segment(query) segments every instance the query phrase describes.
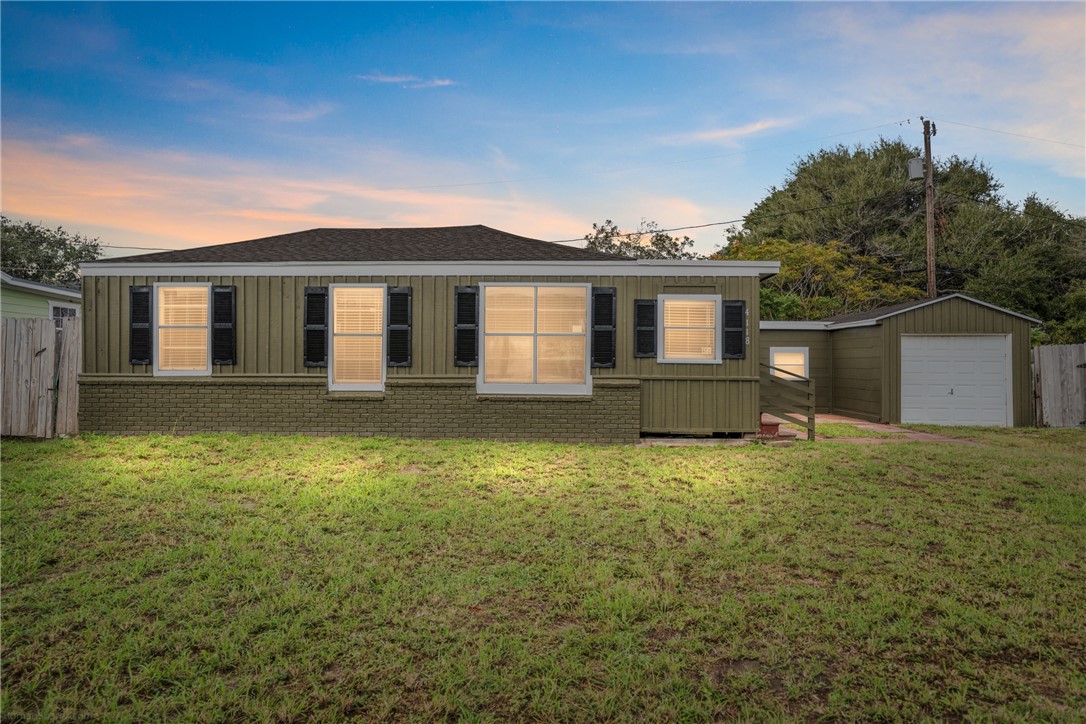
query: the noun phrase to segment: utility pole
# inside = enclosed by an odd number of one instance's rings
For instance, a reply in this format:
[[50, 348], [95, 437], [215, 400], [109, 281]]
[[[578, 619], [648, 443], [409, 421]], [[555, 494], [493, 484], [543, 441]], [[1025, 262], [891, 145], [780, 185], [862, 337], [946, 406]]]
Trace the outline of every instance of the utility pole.
[[931, 138], [937, 134], [936, 126], [928, 119], [921, 118], [924, 129], [925, 195], [926, 221], [927, 284], [928, 296], [933, 300], [937, 295], [935, 273], [935, 222], [934, 215], [935, 193], [933, 177], [931, 146]]

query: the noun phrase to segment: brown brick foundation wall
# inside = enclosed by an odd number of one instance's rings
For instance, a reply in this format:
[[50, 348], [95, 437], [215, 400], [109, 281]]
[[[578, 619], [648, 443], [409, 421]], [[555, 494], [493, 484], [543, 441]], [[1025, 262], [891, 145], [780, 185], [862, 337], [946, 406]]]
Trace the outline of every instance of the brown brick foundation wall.
[[637, 380], [595, 383], [591, 398], [478, 395], [473, 380], [389, 380], [384, 393], [329, 393], [324, 378], [297, 378], [217, 377], [194, 379], [86, 375], [80, 379], [79, 402], [80, 431], [117, 434], [222, 432], [323, 435], [395, 436], [409, 438], [478, 438], [527, 441], [542, 440], [578, 443], [634, 443], [640, 436], [640, 388]]

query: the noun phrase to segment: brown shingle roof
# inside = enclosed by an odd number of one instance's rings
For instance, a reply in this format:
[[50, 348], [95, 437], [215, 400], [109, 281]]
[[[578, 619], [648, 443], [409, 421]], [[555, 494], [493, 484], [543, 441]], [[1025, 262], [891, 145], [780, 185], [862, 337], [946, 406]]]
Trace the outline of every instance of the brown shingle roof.
[[863, 321], [880, 318], [884, 316], [906, 311], [914, 307], [929, 304], [932, 300], [925, 298], [925, 299], [913, 301], [887, 306], [877, 308], [863, 312], [844, 314], [824, 318], [820, 321], [828, 322], [836, 324]]
[[624, 257], [523, 237], [480, 225], [418, 228], [332, 228], [314, 229], [251, 240], [175, 251], [161, 252], [103, 260], [112, 263], [241, 263], [264, 262], [467, 261], [617, 261]]

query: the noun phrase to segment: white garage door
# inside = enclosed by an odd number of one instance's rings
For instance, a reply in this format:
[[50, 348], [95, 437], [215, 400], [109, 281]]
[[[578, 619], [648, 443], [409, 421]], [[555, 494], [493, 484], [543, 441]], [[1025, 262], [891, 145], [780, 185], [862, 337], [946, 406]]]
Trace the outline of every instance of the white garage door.
[[1007, 426], [1011, 424], [1010, 406], [1009, 337], [1004, 335], [916, 336], [904, 335], [901, 339], [901, 419], [903, 423], [925, 423], [951, 425], [990, 425]]

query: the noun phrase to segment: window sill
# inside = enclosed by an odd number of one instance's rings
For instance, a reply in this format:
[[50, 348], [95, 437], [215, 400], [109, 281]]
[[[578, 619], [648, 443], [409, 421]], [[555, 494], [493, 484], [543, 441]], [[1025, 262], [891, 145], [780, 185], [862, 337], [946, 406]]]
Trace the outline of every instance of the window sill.
[[562, 395], [518, 394], [498, 394], [483, 393], [477, 394], [476, 399], [483, 402], [504, 401], [513, 401], [517, 402], [530, 401], [565, 402], [591, 402], [593, 399], [592, 395]]
[[385, 391], [329, 391], [326, 396], [326, 399], [334, 401], [353, 400], [385, 400]]
[[186, 371], [173, 371], [153, 370], [152, 374], [154, 377], [171, 378], [191, 378], [208, 377], [212, 375], [212, 372], [209, 368], [208, 370]]

